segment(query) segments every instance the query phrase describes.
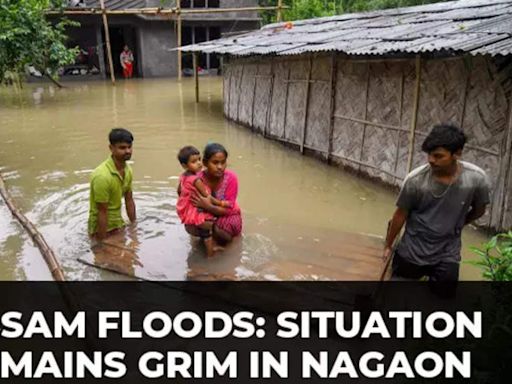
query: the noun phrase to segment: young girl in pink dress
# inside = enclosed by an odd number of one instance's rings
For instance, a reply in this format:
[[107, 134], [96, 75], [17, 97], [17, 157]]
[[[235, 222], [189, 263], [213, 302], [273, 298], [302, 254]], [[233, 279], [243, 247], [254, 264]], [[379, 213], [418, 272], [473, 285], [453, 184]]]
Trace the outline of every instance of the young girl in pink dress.
[[202, 196], [209, 199], [213, 205], [221, 207], [230, 207], [229, 202], [219, 200], [211, 196], [211, 190], [203, 181], [200, 176], [203, 166], [201, 160], [200, 152], [194, 146], [186, 146], [181, 149], [178, 154], [178, 159], [185, 171], [180, 177], [179, 186], [179, 196], [176, 207], [177, 213], [182, 223], [186, 225], [192, 225], [202, 230], [208, 235], [204, 239], [208, 257], [211, 257], [216, 251], [221, 249], [213, 241], [212, 234], [216, 218], [211, 214], [194, 207], [191, 201], [191, 197], [198, 193]]

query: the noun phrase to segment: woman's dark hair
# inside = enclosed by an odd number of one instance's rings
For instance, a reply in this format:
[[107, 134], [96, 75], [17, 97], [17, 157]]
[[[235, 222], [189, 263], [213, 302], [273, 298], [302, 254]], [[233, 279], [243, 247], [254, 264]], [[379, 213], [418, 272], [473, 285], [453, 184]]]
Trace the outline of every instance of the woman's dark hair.
[[109, 141], [111, 145], [114, 145], [120, 143], [126, 143], [131, 144], [134, 140], [133, 135], [127, 130], [123, 128], [115, 128], [113, 129], [112, 129], [109, 135]]
[[437, 148], [441, 147], [453, 153], [463, 149], [466, 142], [467, 138], [463, 131], [455, 125], [449, 124], [440, 124], [435, 126], [425, 139], [422, 145], [422, 151], [429, 153]]
[[186, 146], [182, 148], [181, 148], [177, 156], [178, 159], [181, 164], [186, 165], [188, 162], [190, 157], [194, 155], [200, 155], [200, 153], [198, 149], [193, 146]]
[[208, 143], [204, 149], [203, 156], [203, 162], [208, 162], [211, 157], [220, 152], [225, 154], [226, 158], [228, 157], [228, 153], [226, 149], [225, 149], [223, 145], [216, 143]]

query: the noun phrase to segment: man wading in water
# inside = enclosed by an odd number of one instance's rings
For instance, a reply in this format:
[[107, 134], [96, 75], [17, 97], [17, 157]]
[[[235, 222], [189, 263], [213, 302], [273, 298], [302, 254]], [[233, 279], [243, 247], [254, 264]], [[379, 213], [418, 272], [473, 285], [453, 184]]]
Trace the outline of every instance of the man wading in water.
[[459, 265], [461, 257], [461, 233], [463, 226], [481, 217], [490, 201], [488, 180], [484, 171], [475, 165], [460, 160], [466, 140], [465, 134], [455, 126], [443, 124], [435, 126], [422, 144], [422, 150], [428, 154], [428, 163], [413, 170], [405, 179], [396, 204], [397, 208], [390, 223], [384, 253], [385, 260], [392, 256], [392, 247], [395, 239], [405, 223], [405, 231], [394, 253], [393, 266], [393, 277], [417, 279], [428, 276], [431, 281], [458, 281]]
[[91, 236], [99, 241], [103, 240], [109, 235], [113, 234], [119, 231], [125, 224], [121, 214], [122, 199], [124, 195], [126, 206], [126, 211], [129, 218], [132, 223], [136, 220], [136, 209], [132, 194], [132, 168], [125, 162], [131, 158], [133, 137], [131, 133], [127, 130], [122, 128], [115, 128], [110, 132], [109, 137], [111, 155], [92, 172], [90, 186], [90, 204], [88, 226], [88, 231]]

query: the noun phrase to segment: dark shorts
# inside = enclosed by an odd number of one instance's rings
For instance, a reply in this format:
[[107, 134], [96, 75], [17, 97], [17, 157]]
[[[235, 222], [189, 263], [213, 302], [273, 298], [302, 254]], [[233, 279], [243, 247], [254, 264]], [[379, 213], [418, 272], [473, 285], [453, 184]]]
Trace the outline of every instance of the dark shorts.
[[420, 279], [427, 276], [431, 282], [454, 282], [458, 281], [459, 275], [459, 263], [455, 262], [444, 262], [442, 261], [432, 265], [418, 265], [411, 262], [404, 258], [399, 253], [395, 252], [392, 265], [393, 277], [399, 277], [411, 279]]

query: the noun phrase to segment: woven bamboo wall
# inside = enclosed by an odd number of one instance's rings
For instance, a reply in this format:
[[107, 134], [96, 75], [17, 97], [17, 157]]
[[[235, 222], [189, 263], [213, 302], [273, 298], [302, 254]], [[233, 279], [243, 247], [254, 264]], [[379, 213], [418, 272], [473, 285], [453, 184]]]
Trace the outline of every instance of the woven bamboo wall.
[[[463, 158], [485, 169], [493, 185], [493, 204], [482, 224], [501, 229], [512, 227], [512, 172], [511, 168], [512, 120], [509, 110], [512, 88], [511, 81], [512, 65], [483, 57], [470, 58], [421, 60], [418, 68], [415, 60], [358, 60], [340, 56], [324, 55], [286, 58], [232, 60], [226, 69], [224, 83], [224, 111], [227, 117], [277, 140], [294, 144], [301, 150], [307, 149], [319, 153], [324, 157], [393, 185], [399, 185], [407, 174], [409, 160], [413, 168], [425, 162], [425, 155], [421, 150], [421, 144], [433, 125], [443, 122], [455, 123], [463, 128], [469, 139]], [[415, 116], [415, 95], [417, 67], [420, 71], [418, 108]], [[411, 144], [411, 129], [416, 135]]]

